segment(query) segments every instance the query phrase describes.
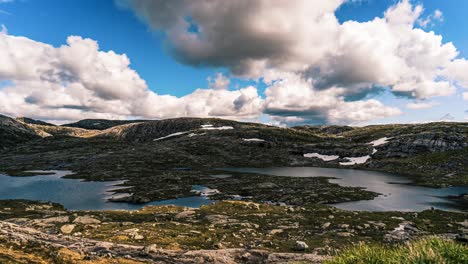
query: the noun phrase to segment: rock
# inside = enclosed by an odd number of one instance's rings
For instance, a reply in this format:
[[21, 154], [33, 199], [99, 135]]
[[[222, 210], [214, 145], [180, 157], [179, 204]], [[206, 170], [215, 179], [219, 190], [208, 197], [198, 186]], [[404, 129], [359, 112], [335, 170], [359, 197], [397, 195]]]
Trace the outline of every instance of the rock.
[[139, 229], [137, 228], [130, 228], [132, 229], [127, 229], [122, 232], [129, 234], [134, 234], [139, 232]]
[[337, 228], [344, 229], [348, 229], [350, 225], [348, 224], [341, 224], [337, 226], [339, 227]]
[[143, 252], [147, 254], [154, 253], [158, 251], [159, 249], [156, 244], [153, 244], [149, 245], [145, 247], [144, 246]]
[[295, 244], [295, 249], [299, 251], [304, 251], [310, 247], [303, 241], [296, 241]]
[[330, 219], [334, 219], [334, 215], [329, 215], [328, 218]]
[[337, 236], [344, 237], [349, 237], [353, 236], [353, 234], [349, 232], [337, 232]]
[[78, 216], [73, 222], [73, 223], [80, 224], [88, 225], [91, 224], [100, 224], [101, 222], [101, 221], [91, 217], [92, 216]]
[[329, 222], [325, 222], [327, 223], [322, 224], [321, 228], [322, 226], [322, 229], [326, 229], [332, 224]]
[[224, 224], [228, 223], [228, 216], [224, 215], [208, 215], [204, 218], [207, 219], [210, 223], [215, 224]]
[[461, 242], [468, 243], [468, 234], [464, 233], [460, 234], [457, 234], [455, 238], [457, 241]]
[[98, 244], [97, 242], [93, 250], [95, 252], [103, 251], [104, 252], [108, 252], [113, 246], [113, 244], [108, 242], [99, 242]]
[[139, 234], [137, 234], [133, 236], [133, 239], [136, 240], [143, 240], [144, 238], [145, 237]]
[[193, 210], [187, 210], [183, 211], [175, 215], [175, 219], [179, 220], [183, 219], [192, 218], [195, 216], [195, 211]]
[[46, 224], [68, 223], [69, 221], [69, 217], [67, 216], [60, 216], [56, 217], [52, 217], [43, 219], [39, 219], [36, 221], [39, 221]]
[[458, 224], [465, 228], [468, 228], [468, 220], [465, 219], [464, 222], [459, 222]]
[[406, 222], [403, 222], [397, 227], [384, 236], [384, 240], [388, 242], [395, 242], [406, 241], [411, 240], [413, 236], [414, 236], [421, 232], [419, 230], [413, 223], [405, 221]]
[[274, 230], [270, 230], [269, 233], [271, 235], [279, 234], [280, 233], [281, 233], [285, 231], [282, 229], [272, 229]]
[[60, 229], [60, 231], [64, 234], [71, 234], [76, 226], [77, 225], [71, 224], [65, 224], [67, 225], [63, 225]]

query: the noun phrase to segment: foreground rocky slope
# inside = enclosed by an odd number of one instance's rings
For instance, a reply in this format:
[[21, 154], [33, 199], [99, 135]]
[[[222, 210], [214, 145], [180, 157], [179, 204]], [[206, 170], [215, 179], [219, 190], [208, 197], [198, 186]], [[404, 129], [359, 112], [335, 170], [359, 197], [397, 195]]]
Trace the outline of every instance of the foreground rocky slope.
[[[410, 213], [388, 212], [384, 213], [348, 212], [323, 206], [313, 207], [279, 206], [236, 201], [222, 202], [197, 209], [169, 206], [150, 206], [137, 211], [71, 212], [65, 211], [59, 204], [18, 201], [0, 201], [0, 261], [6, 254], [1, 251], [6, 247], [16, 251], [16, 255], [8, 256], [13, 259], [32, 254], [37, 258], [42, 258], [44, 262], [24, 262], [28, 263], [61, 263], [68, 258], [74, 258], [75, 263], [81, 263], [87, 260], [91, 263], [296, 263], [320, 263], [346, 248], [358, 242], [391, 244], [431, 235], [436, 235], [464, 243], [467, 239], [466, 229], [468, 225], [466, 214], [440, 211], [427, 211], [416, 214]], [[64, 247], [71, 251], [61, 251]]]

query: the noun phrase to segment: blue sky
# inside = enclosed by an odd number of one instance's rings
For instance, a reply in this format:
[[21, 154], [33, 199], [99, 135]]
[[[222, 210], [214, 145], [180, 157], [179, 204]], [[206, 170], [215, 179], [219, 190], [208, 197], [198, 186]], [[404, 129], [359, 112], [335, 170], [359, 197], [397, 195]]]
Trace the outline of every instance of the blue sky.
[[[22, 36], [58, 47], [65, 44], [68, 36], [74, 35], [92, 39], [98, 42], [101, 50], [106, 51], [112, 50], [119, 54], [125, 54], [131, 59], [131, 66], [146, 82], [149, 88], [159, 94], [168, 94], [180, 97], [192, 93], [195, 89], [208, 87], [207, 77], [214, 77], [217, 72], [223, 72], [229, 76], [229, 70], [225, 67], [196, 67], [179, 62], [165, 48], [165, 33], [150, 28], [133, 10], [117, 6], [113, 0], [17, 0], [0, 4], [0, 23], [6, 27], [9, 35]], [[424, 4], [425, 14], [431, 14], [437, 9], [443, 12], [443, 21], [437, 21], [427, 26], [424, 31], [432, 31], [443, 36], [443, 42], [453, 42], [460, 53], [460, 57], [468, 57], [468, 34], [463, 33], [468, 24], [466, 13], [468, 9], [468, 1], [450, 0], [421, 0], [412, 2]], [[464, 111], [468, 109], [468, 103], [461, 98], [462, 89], [458, 88], [454, 95], [442, 97], [435, 97], [429, 101], [437, 101], [439, 105], [430, 109], [418, 110], [405, 109], [405, 105], [414, 101], [409, 99], [398, 97], [389, 92], [378, 94], [369, 94], [367, 98], [375, 98], [385, 104], [398, 107], [405, 111], [402, 115], [367, 121], [365, 123], [396, 122], [406, 122], [436, 120], [447, 113], [462, 121], [465, 117]], [[362, 22], [371, 20], [375, 17], [381, 17], [386, 10], [398, 1], [392, 0], [365, 0], [361, 1], [351, 1], [343, 5], [337, 10], [336, 15], [340, 22], [351, 20]], [[252, 85], [256, 86], [261, 97], [266, 97], [263, 93], [267, 85], [261, 82], [231, 78], [230, 89]]]

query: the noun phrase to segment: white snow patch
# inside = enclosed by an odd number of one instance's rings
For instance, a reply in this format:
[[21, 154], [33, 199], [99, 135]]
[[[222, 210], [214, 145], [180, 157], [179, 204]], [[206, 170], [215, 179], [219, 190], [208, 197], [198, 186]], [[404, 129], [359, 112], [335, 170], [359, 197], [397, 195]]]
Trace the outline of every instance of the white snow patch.
[[360, 164], [363, 164], [368, 161], [371, 157], [368, 155], [365, 156], [361, 157], [346, 157], [344, 158], [348, 160], [348, 162], [341, 162], [338, 164], [345, 166]]
[[201, 125], [202, 128], [206, 128], [213, 127], [213, 125], [209, 124], [204, 124], [206, 125]]
[[303, 156], [307, 158], [318, 158], [324, 161], [330, 161], [335, 160], [339, 158], [339, 156], [333, 155], [324, 155], [317, 153], [307, 153], [303, 155]]
[[191, 192], [198, 194], [201, 196], [208, 197], [213, 195], [221, 193], [220, 192], [220, 191], [216, 189], [211, 189], [207, 187], [203, 187], [198, 190], [192, 190]]
[[207, 133], [202, 133], [198, 134], [194, 133], [191, 133], [187, 136], [191, 137], [204, 135]]
[[243, 141], [250, 142], [263, 142], [266, 140], [255, 138], [247, 138], [249, 139], [244, 138]]
[[202, 126], [202, 129], [205, 130], [224, 130], [235, 129], [231, 126], [228, 126], [214, 127], [211, 125], [207, 126]]
[[374, 148], [373, 149], [372, 155], [373, 154], [375, 154], [378, 150]]
[[157, 141], [172, 137], [177, 136], [179, 136], [187, 133], [189, 132], [177, 132], [166, 136], [155, 139], [152, 141]]
[[370, 144], [375, 147], [376, 146], [384, 145], [385, 144], [389, 142], [387, 141], [393, 138], [391, 138], [384, 137], [370, 142], [367, 144]]

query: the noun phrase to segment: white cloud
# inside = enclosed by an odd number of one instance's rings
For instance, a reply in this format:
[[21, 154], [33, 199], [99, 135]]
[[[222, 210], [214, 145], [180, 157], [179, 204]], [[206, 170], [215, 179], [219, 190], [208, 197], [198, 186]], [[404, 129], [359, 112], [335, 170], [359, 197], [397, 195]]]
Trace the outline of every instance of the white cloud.
[[230, 83], [230, 79], [226, 77], [221, 73], [217, 73], [216, 77], [213, 79], [212, 77], [208, 77], [207, 80], [209, 83], [209, 88], [217, 90], [223, 90], [228, 89]]
[[63, 120], [73, 120], [85, 118], [126, 118], [130, 117], [163, 118], [182, 116], [195, 116], [206, 117], [215, 116], [236, 119], [257, 117], [261, 112], [262, 102], [254, 86], [232, 91], [225, 90], [199, 89], [188, 95], [181, 97], [166, 95], [159, 95], [148, 89], [147, 84], [130, 66], [130, 61], [125, 54], [120, 55], [112, 51], [100, 51], [96, 41], [75, 36], [68, 37], [66, 45], [56, 48], [50, 45], [22, 37], [11, 36], [1, 32], [0, 37], [0, 81], [8, 81], [13, 83], [0, 89], [0, 112], [7, 114], [36, 117], [44, 119]]
[[[398, 114], [395, 108], [382, 106], [387, 111], [364, 114], [365, 110], [360, 110], [355, 113], [343, 110], [344, 118], [334, 118], [332, 113], [340, 112], [341, 106], [352, 110], [355, 105], [363, 106], [363, 102], [374, 102], [364, 98], [374, 95], [377, 87], [387, 87], [397, 95], [421, 100], [437, 96], [448, 96], [457, 91], [454, 82], [464, 82], [465, 74], [454, 72], [458, 52], [452, 43], [442, 43], [442, 36], [427, 32], [415, 26], [425, 20], [426, 26], [434, 21], [442, 21], [443, 15], [440, 9], [423, 18], [424, 9], [422, 5], [414, 5], [408, 0], [403, 0], [388, 9], [382, 17], [366, 22], [346, 21], [340, 25], [334, 13], [346, 0], [321, 1], [317, 0], [275, 1], [257, 0], [222, 1], [218, 0], [180, 0], [171, 2], [143, 0], [126, 0], [127, 4], [154, 29], [166, 32], [169, 49], [181, 62], [193, 65], [208, 65], [228, 68], [235, 75], [253, 79], [261, 77], [270, 86], [266, 92], [266, 113], [280, 117], [295, 116], [302, 119], [327, 122], [378, 118]], [[197, 32], [190, 30], [195, 24]]]
[[462, 96], [463, 96], [463, 99], [468, 101], [468, 92], [464, 92]]
[[424, 18], [419, 18], [417, 22], [421, 27], [425, 28], [429, 25], [434, 25], [435, 22], [442, 22], [443, 20], [443, 12], [438, 9], [436, 9], [433, 14], [431, 14]]
[[437, 96], [447, 96], [456, 92], [456, 85], [468, 87], [468, 61], [460, 57], [453, 43], [444, 43], [441, 36], [415, 26], [429, 16], [431, 21], [442, 20], [444, 16], [439, 10], [425, 17], [422, 5], [414, 5], [408, 0], [403, 0], [388, 9], [383, 16], [367, 22], [348, 21], [340, 23], [334, 13], [346, 0], [297, 0], [291, 1], [245, 0], [228, 1], [216, 0], [119, 0], [119, 4], [126, 4], [137, 12], [153, 29], [165, 32], [168, 50], [178, 61], [195, 66], [213, 66], [228, 69], [231, 76], [263, 81], [267, 86], [263, 100], [254, 86], [235, 90], [228, 90], [230, 79], [220, 73], [209, 79], [208, 89], [198, 89], [185, 96], [160, 95], [150, 90], [145, 82], [130, 66], [130, 59], [124, 54], [100, 51], [96, 41], [79, 37], [69, 37], [66, 45], [57, 48], [27, 38], [11, 36], [4, 32], [0, 34], [0, 80], [11, 80], [14, 85], [0, 89], [0, 112], [60, 119], [78, 119], [86, 117], [103, 117], [122, 118], [131, 117], [160, 118], [186, 116], [214, 116], [237, 119], [252, 119], [266, 113], [273, 122], [307, 122], [344, 124], [364, 122], [401, 114], [398, 108], [385, 105], [372, 97], [384, 88], [397, 95], [414, 99], [417, 103], [409, 104], [408, 108], [428, 107], [424, 100]]
[[417, 109], [415, 110], [424, 109], [428, 109], [438, 105], [440, 104], [436, 102], [432, 102], [416, 101], [417, 102], [409, 103], [405, 106], [410, 109]]

